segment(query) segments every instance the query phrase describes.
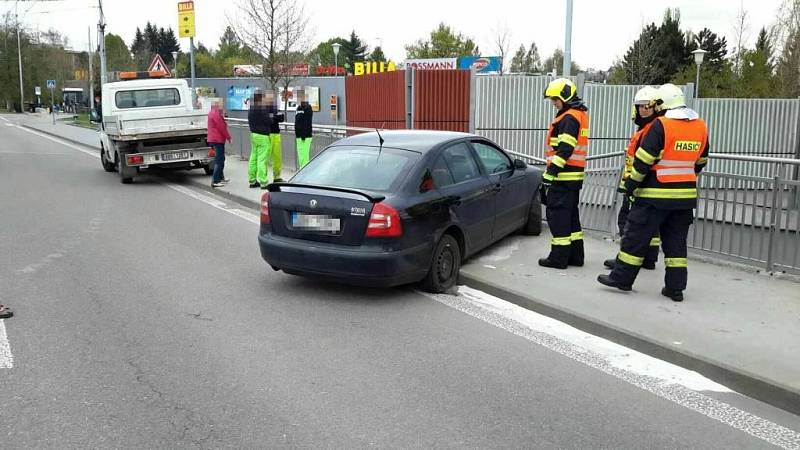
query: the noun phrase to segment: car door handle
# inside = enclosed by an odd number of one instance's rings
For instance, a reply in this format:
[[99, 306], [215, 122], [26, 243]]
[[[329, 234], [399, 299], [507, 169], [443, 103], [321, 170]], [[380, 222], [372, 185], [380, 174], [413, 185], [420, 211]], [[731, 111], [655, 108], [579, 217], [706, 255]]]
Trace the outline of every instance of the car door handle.
[[500, 184], [496, 184], [492, 189], [493, 192], [500, 192], [504, 189], [502, 185]]

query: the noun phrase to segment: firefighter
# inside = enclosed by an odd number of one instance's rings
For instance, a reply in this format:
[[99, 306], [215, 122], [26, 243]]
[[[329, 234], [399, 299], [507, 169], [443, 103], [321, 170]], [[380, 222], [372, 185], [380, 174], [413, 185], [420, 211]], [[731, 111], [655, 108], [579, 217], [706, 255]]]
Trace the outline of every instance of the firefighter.
[[629, 292], [642, 265], [652, 236], [660, 230], [665, 259], [665, 286], [660, 293], [676, 302], [683, 301], [683, 293], [687, 284], [687, 237], [697, 199], [697, 177], [707, 163], [709, 148], [707, 126], [694, 110], [687, 108], [681, 89], [671, 84], [666, 84], [659, 88], [657, 106], [658, 116], [642, 140], [641, 146], [636, 150], [632, 171], [625, 184], [627, 194], [633, 197], [634, 202], [628, 217], [625, 235], [612, 272], [608, 275], [599, 275], [598, 280], [601, 284]]
[[[630, 139], [626, 152], [624, 168], [618, 192], [625, 193], [625, 182], [629, 177], [633, 164], [635, 151], [639, 147], [641, 139], [646, 133], [655, 119], [655, 106], [657, 94], [657, 88], [650, 86], [645, 86], [636, 92], [632, 112], [632, 119], [638, 128]], [[661, 242], [660, 238], [657, 234], [651, 240], [642, 268], [654, 271]], [[620, 236], [624, 236], [627, 217], [630, 210], [630, 199], [625, 195], [618, 216], [618, 228]], [[613, 269], [616, 258], [604, 260], [604, 264], [608, 269]]]
[[560, 78], [549, 83], [543, 96], [550, 100], [557, 111], [556, 117], [551, 124], [547, 137], [546, 146], [547, 170], [543, 177], [541, 188], [543, 203], [547, 205], [546, 212], [548, 224], [552, 234], [550, 255], [546, 258], [541, 258], [538, 262], [540, 266], [565, 270], [569, 266], [583, 266], [584, 260], [583, 234], [580, 223], [578, 205], [580, 192], [583, 182], [588, 148], [589, 126], [589, 118], [586, 107], [578, 96], [575, 84], [568, 79]]

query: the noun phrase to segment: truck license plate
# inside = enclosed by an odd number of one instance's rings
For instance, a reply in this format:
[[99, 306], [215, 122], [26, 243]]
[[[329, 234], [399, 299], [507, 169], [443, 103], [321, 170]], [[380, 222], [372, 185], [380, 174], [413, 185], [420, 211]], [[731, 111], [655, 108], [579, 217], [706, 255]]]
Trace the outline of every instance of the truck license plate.
[[188, 158], [188, 152], [186, 151], [180, 151], [182, 152], [163, 153], [161, 157], [162, 161], [172, 161], [177, 160], [184, 159]]
[[315, 231], [334, 232], [340, 231], [340, 219], [325, 215], [313, 215], [300, 213], [292, 213], [292, 227], [298, 229]]

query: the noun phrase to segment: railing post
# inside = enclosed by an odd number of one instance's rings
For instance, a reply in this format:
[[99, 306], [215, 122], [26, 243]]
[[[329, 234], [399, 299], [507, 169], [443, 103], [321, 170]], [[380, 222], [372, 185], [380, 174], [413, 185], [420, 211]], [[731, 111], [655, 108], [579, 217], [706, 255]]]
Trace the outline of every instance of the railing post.
[[783, 165], [779, 165], [776, 170], [773, 180], [773, 195], [770, 214], [770, 222], [767, 257], [767, 264], [766, 268], [767, 272], [772, 273], [774, 269], [774, 255], [775, 239], [780, 211], [780, 206], [779, 202], [780, 194], [780, 175]]

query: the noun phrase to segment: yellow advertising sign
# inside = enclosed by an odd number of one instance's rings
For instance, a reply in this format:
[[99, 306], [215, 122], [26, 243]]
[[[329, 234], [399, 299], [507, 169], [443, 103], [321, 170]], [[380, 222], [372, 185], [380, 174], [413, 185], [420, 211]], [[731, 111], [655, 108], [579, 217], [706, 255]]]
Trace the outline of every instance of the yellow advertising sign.
[[193, 1], [178, 2], [178, 23], [179, 37], [184, 38], [191, 38], [195, 37], [195, 22], [194, 5]]
[[388, 63], [382, 62], [358, 62], [354, 63], [354, 75], [360, 75], [384, 72], [395, 71], [396, 69], [396, 64], [390, 60]]

